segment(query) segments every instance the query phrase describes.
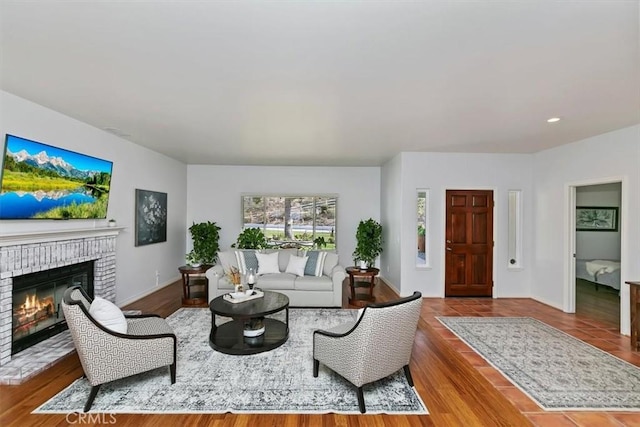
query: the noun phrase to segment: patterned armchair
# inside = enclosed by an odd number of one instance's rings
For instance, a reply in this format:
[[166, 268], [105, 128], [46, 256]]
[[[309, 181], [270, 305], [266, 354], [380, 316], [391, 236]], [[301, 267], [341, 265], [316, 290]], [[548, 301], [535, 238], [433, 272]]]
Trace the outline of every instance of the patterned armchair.
[[90, 312], [91, 299], [81, 287], [75, 286], [65, 290], [62, 305], [63, 311], [85, 374], [92, 388], [84, 408], [85, 412], [89, 411], [101, 385], [105, 383], [164, 366], [170, 365], [171, 384], [176, 382], [176, 362], [177, 340], [173, 331], [164, 319], [156, 315], [140, 315], [126, 316], [127, 333], [119, 333], [105, 327], [93, 318]]
[[406, 297], [392, 302], [381, 304], [370, 304], [365, 307], [357, 321], [340, 325], [329, 330], [315, 330], [313, 336], [313, 376], [317, 377], [320, 362], [343, 377], [357, 387], [357, 393], [359, 408], [362, 413], [366, 412], [363, 393], [363, 385], [385, 378], [403, 368], [409, 385], [414, 386], [409, 367], [409, 363], [422, 303], [421, 292], [415, 292], [412, 296]]

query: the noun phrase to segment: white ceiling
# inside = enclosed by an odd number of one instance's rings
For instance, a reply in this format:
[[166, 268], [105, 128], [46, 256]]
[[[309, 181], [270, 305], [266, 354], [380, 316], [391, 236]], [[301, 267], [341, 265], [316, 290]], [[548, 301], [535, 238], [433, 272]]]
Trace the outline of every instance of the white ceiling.
[[[303, 166], [345, 165], [362, 166], [380, 165], [401, 151], [486, 152], [530, 153], [640, 123], [640, 1], [380, 1], [132, 1], [60, 0], [0, 1], [1, 88], [7, 91], [100, 128], [115, 128], [129, 135], [124, 138], [190, 164], [298, 165]], [[546, 118], [559, 115], [561, 122], [548, 125]]]

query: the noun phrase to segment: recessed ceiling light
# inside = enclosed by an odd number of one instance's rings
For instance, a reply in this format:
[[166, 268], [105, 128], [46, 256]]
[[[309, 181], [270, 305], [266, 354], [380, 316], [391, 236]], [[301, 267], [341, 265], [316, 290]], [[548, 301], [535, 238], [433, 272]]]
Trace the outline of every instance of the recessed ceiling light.
[[547, 120], [548, 123], [554, 123], [560, 121], [560, 118], [558, 117], [552, 117]]

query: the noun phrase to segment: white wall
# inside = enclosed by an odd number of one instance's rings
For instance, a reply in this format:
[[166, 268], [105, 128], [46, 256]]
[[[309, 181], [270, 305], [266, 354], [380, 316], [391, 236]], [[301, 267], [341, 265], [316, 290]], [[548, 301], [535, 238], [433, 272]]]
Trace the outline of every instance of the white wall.
[[[186, 165], [74, 119], [0, 90], [0, 134], [3, 140], [6, 133], [113, 161], [113, 171], [107, 218], [115, 218], [119, 226], [126, 227], [117, 239], [117, 266], [116, 271], [117, 303], [122, 305], [156, 290], [156, 270], [159, 274], [158, 285], [163, 286], [180, 278], [177, 267], [184, 264], [186, 201]], [[134, 243], [135, 188], [168, 193], [168, 211], [167, 242], [138, 247]], [[0, 224], [0, 233], [15, 233], [31, 231], [100, 227], [106, 225], [106, 220], [34, 221], [2, 220]]]
[[[445, 239], [445, 197], [447, 189], [488, 189], [494, 191], [494, 234], [495, 238], [494, 259], [494, 297], [529, 297], [532, 272], [531, 254], [532, 234], [531, 222], [532, 198], [532, 160], [530, 155], [498, 154], [417, 153], [401, 153], [401, 185], [400, 252], [402, 256], [398, 259], [389, 257], [384, 259], [390, 263], [389, 271], [401, 271], [400, 282], [395, 284], [401, 289], [403, 295], [409, 295], [414, 291], [421, 291], [425, 297], [444, 297]], [[508, 270], [507, 243], [508, 190], [522, 190], [524, 226], [523, 233], [523, 268], [519, 270]], [[415, 261], [416, 229], [416, 192], [418, 188], [429, 189], [428, 234], [427, 249], [431, 255], [431, 269], [417, 268]], [[396, 188], [398, 179], [395, 173], [383, 174], [382, 187]], [[382, 169], [396, 170], [394, 165], [385, 165]], [[387, 272], [387, 266], [383, 264], [383, 271]]]
[[[570, 242], [574, 232], [571, 228], [570, 217], [573, 210], [570, 205], [570, 187], [617, 181], [622, 181], [622, 204], [620, 212], [621, 226], [621, 276], [623, 281], [640, 280], [640, 264], [637, 259], [640, 248], [640, 223], [637, 218], [640, 201], [639, 163], [640, 157], [640, 124], [590, 138], [571, 144], [543, 151], [534, 155], [535, 197], [534, 227], [536, 231], [535, 238], [535, 286], [531, 288], [533, 298], [558, 308], [568, 309], [570, 294], [570, 271], [573, 267], [569, 264]], [[621, 292], [621, 332], [627, 334], [629, 330], [629, 285], [623, 285]]]
[[[187, 227], [194, 222], [213, 221], [220, 227], [220, 249], [228, 249], [236, 240], [242, 229], [241, 194], [298, 195], [337, 194], [337, 246], [340, 262], [343, 266], [353, 265], [352, 253], [355, 248], [355, 233], [360, 220], [371, 218], [380, 220], [380, 167], [286, 167], [189, 165], [187, 169], [188, 182], [187, 193]], [[191, 239], [187, 232], [187, 249], [191, 244]]]
[[[444, 271], [445, 189], [493, 189], [495, 201], [494, 297], [531, 297], [561, 309], [567, 306], [569, 279], [567, 256], [573, 230], [569, 230], [569, 188], [599, 182], [622, 181], [621, 228], [621, 271], [623, 280], [640, 280], [640, 265], [635, 258], [640, 251], [640, 223], [635, 219], [640, 208], [640, 124], [531, 155], [428, 153], [401, 153], [381, 168], [217, 166], [186, 165], [68, 117], [0, 90], [0, 135], [8, 133], [114, 161], [114, 167], [108, 217], [114, 217], [125, 230], [118, 238], [117, 273], [117, 302], [122, 305], [156, 289], [155, 271], [159, 272], [161, 286], [178, 279], [177, 266], [184, 263], [184, 255], [191, 244], [187, 228], [193, 221], [212, 220], [221, 226], [221, 247], [228, 248], [241, 230], [241, 194], [338, 194], [338, 249], [342, 265], [351, 265], [357, 225], [360, 220], [371, 217], [381, 222], [385, 230], [385, 251], [380, 259], [381, 274], [405, 296], [418, 289], [426, 296], [440, 297], [444, 296]], [[134, 247], [134, 197], [136, 188], [168, 192], [169, 214], [167, 243]], [[507, 190], [523, 190], [524, 253], [523, 270], [507, 270]], [[418, 187], [430, 189], [429, 219], [430, 235], [427, 248], [431, 253], [431, 269], [418, 269], [415, 265], [415, 191]], [[0, 222], [0, 233], [92, 227], [104, 225], [101, 221], [5, 221]], [[621, 294], [622, 333], [628, 333], [629, 288], [624, 284]]]
[[[620, 226], [617, 231], [576, 231], [576, 259], [595, 259], [616, 260], [620, 260], [620, 241], [621, 237]], [[609, 184], [576, 187], [576, 206], [583, 206], [587, 207], [592, 206], [615, 207], [620, 208], [621, 196], [621, 187], [620, 183], [613, 183]]]

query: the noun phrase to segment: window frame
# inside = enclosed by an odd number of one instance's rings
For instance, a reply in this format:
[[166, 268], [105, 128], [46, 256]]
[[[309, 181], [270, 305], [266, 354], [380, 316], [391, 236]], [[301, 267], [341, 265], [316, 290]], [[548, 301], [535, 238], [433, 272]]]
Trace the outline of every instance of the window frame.
[[[416, 261], [415, 263], [416, 269], [431, 269], [429, 245], [431, 230], [429, 210], [430, 204], [430, 188], [416, 188], [416, 215], [413, 229], [416, 230], [416, 239], [418, 244], [415, 247], [415, 257]], [[420, 256], [419, 245], [420, 236], [418, 230], [421, 223], [423, 223], [425, 228], [424, 243], [425, 248], [424, 255], [424, 260], [422, 260]], [[421, 222], [419, 210], [420, 198], [424, 198], [424, 214]]]
[[508, 190], [507, 197], [507, 219], [508, 225], [507, 248], [507, 268], [510, 270], [519, 270], [523, 268], [523, 246], [522, 242], [523, 232], [522, 211], [523, 209], [522, 190]]
[[[317, 203], [318, 199], [333, 199], [333, 209], [334, 213], [333, 224], [333, 247], [329, 246], [321, 249], [326, 250], [332, 250], [337, 252], [338, 244], [338, 203], [339, 195], [331, 193], [313, 193], [309, 194], [299, 193], [241, 193], [241, 231], [248, 227], [245, 222], [245, 198], [261, 198], [263, 207], [263, 222], [260, 227], [266, 235], [268, 223], [267, 216], [267, 203], [264, 201], [269, 198], [293, 199], [302, 198], [313, 198], [313, 206], [311, 207], [312, 215], [312, 233], [311, 240], [301, 240], [299, 247], [303, 249], [309, 249], [313, 248], [313, 241], [317, 235], [317, 225], [316, 221], [317, 215]], [[295, 244], [295, 240], [286, 243]], [[273, 245], [274, 249], [279, 245]], [[284, 233], [284, 224], [282, 230]]]

